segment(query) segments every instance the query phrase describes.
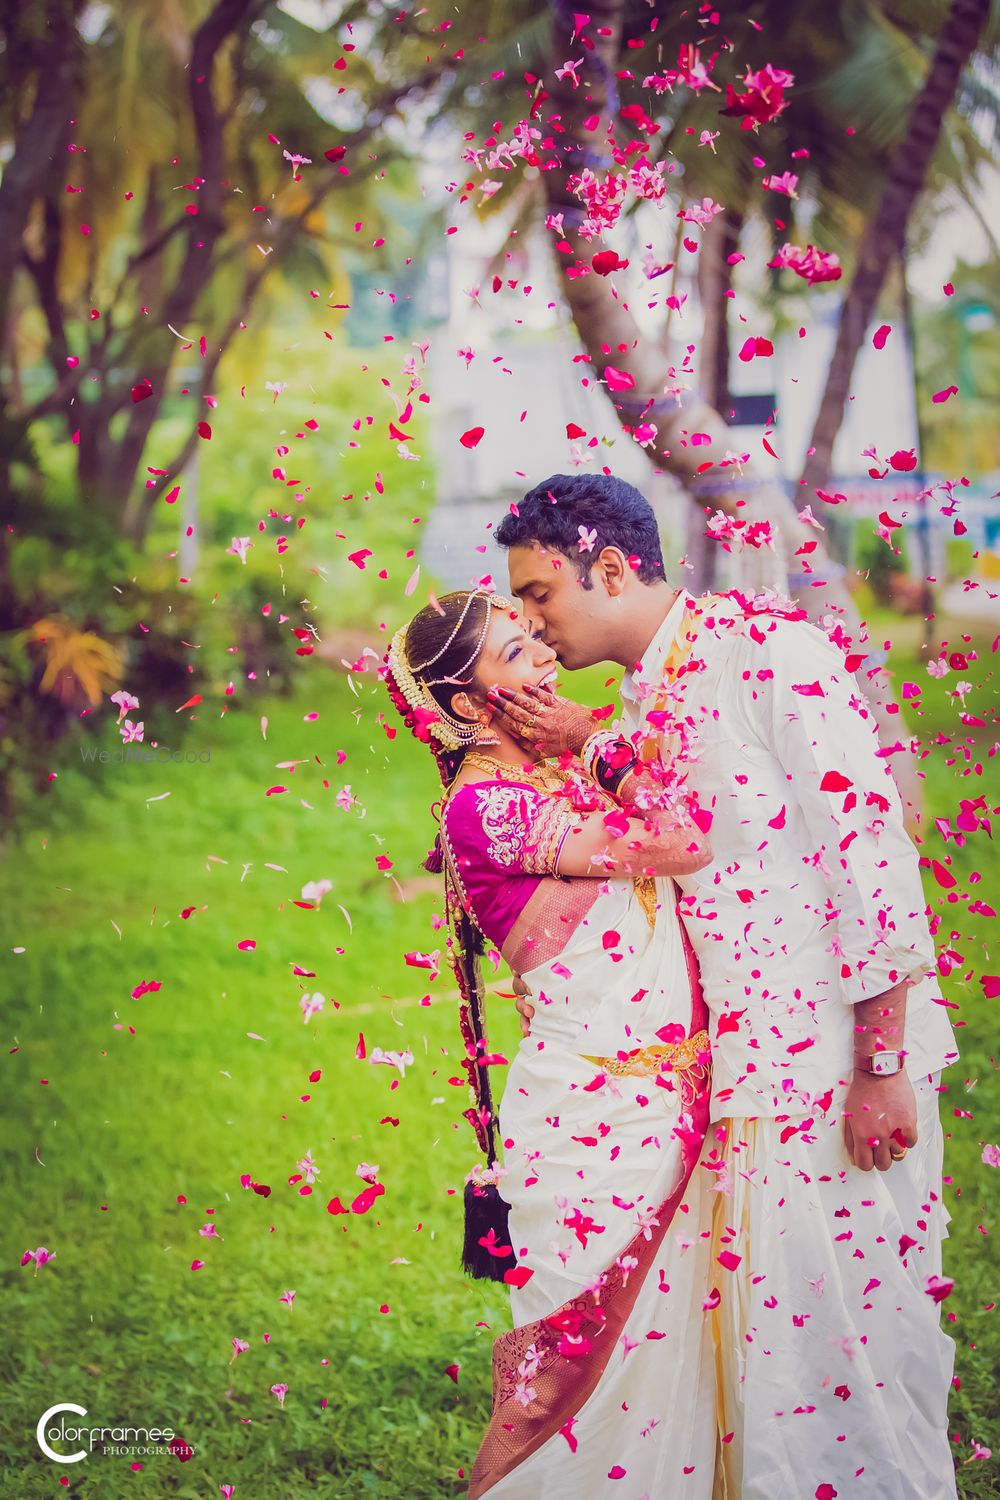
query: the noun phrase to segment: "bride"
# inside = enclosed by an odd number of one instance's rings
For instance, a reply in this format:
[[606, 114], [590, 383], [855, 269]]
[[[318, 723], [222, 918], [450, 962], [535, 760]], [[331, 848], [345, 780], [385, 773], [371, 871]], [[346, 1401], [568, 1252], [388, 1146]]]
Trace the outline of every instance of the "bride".
[[[468, 1495], [499, 1500], [617, 1495], [623, 1500], [709, 1500], [716, 1436], [711, 1344], [706, 1317], [709, 1229], [682, 1202], [708, 1125], [708, 1037], [695, 964], [676, 912], [672, 874], [698, 870], [711, 860], [708, 845], [677, 794], [672, 813], [640, 814], [613, 795], [624, 775], [584, 747], [580, 760], [543, 761], [492, 723], [488, 691], [555, 687], [554, 652], [534, 635], [514, 602], [476, 589], [450, 594], [423, 609], [395, 636], [381, 671], [394, 702], [415, 735], [435, 753], [444, 786], [439, 835], [427, 867], [444, 870], [473, 1106], [467, 1112], [487, 1158], [467, 1179], [465, 1267], [509, 1284], [514, 1328], [494, 1343], [492, 1417], [474, 1466]], [[497, 1119], [493, 1110], [478, 960], [484, 940], [495, 947], [536, 996], [536, 1014], [510, 1068]]]

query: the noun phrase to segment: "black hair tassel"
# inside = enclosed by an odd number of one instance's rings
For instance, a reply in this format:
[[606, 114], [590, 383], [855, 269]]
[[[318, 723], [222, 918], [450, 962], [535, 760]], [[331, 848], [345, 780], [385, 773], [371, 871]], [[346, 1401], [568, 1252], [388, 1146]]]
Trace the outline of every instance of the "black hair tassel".
[[467, 1054], [466, 1063], [475, 1104], [464, 1112], [487, 1159], [470, 1173], [464, 1189], [464, 1232], [462, 1267], [472, 1278], [504, 1282], [505, 1272], [517, 1264], [509, 1236], [510, 1205], [502, 1198], [496, 1181], [503, 1169], [498, 1165], [497, 1124], [489, 1075], [484, 1008], [484, 990], [479, 959], [484, 940], [468, 912], [462, 908], [457, 881], [446, 876], [449, 912], [454, 913], [452, 961], [461, 996], [460, 1023]]
[[463, 1269], [474, 1278], [503, 1282], [505, 1273], [516, 1265], [516, 1259], [509, 1238], [509, 1222], [510, 1206], [501, 1196], [495, 1182], [473, 1180], [466, 1182], [464, 1195], [465, 1227], [462, 1261]]

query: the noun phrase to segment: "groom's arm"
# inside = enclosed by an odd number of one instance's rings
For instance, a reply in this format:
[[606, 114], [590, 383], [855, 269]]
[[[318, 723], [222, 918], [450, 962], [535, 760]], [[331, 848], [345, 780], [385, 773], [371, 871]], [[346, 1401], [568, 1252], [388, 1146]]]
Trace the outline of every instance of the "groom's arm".
[[[917, 1140], [916, 1102], [911, 1082], [905, 1071], [881, 1078], [862, 1067], [855, 1067], [844, 1108], [846, 1146], [852, 1159], [861, 1170], [886, 1170], [904, 1149], [914, 1145]], [[855, 1052], [859, 1059], [868, 1058], [883, 1050], [901, 1050], [904, 1045], [908, 983], [904, 982], [889, 991], [855, 1005]]]
[[874, 718], [836, 647], [819, 631], [800, 623], [779, 619], [750, 656], [755, 671], [765, 670], [763, 686], [755, 688], [763, 713], [762, 733], [767, 734], [787, 777], [789, 802], [798, 803], [811, 838], [807, 858], [820, 868], [828, 887], [828, 918], [840, 947], [844, 999], [853, 1004], [882, 995], [910, 977], [916, 978], [934, 966], [934, 948], [930, 937], [916, 851], [905, 830], [900, 796], [879, 745]]
[[[830, 938], [838, 944], [844, 999], [854, 1006], [855, 1066], [845, 1108], [845, 1134], [848, 1151], [858, 1168], [887, 1170], [895, 1154], [916, 1142], [916, 1111], [912, 1086], [905, 1072], [906, 995], [909, 986], [935, 965], [916, 852], [905, 830], [901, 800], [879, 746], [874, 719], [833, 643], [810, 628], [782, 619], [750, 657], [763, 686], [757, 702], [768, 707], [762, 728], [769, 733], [788, 780], [789, 799], [799, 803], [811, 840], [805, 856], [818, 864], [827, 882]], [[894, 1076], [874, 1077], [864, 1066], [866, 1058], [881, 1050], [903, 1052], [904, 1070]]]

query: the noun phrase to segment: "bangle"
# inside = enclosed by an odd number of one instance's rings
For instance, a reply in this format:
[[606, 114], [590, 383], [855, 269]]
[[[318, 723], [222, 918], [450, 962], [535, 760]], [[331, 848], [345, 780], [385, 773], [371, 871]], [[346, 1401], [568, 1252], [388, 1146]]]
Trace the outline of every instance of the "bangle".
[[597, 763], [595, 780], [600, 788], [611, 795], [615, 795], [621, 785], [631, 773], [632, 764], [626, 764], [619, 768], [611, 766], [601, 758]]
[[580, 758], [585, 770], [595, 780], [594, 764], [605, 743], [616, 738], [614, 731], [596, 730], [589, 735], [580, 750]]
[[597, 730], [588, 737], [581, 748], [580, 759], [586, 772], [593, 780], [597, 780], [596, 769], [596, 762], [605, 744], [615, 738], [614, 733], [604, 730]]
[[614, 794], [636, 765], [638, 758], [635, 748], [630, 742], [614, 731], [599, 731], [588, 738], [581, 750], [581, 759], [589, 775], [605, 791]]
[[567, 838], [574, 826], [568, 821], [558, 840], [552, 861], [551, 873], [554, 878], [561, 880], [563, 878], [559, 872], [559, 865]]

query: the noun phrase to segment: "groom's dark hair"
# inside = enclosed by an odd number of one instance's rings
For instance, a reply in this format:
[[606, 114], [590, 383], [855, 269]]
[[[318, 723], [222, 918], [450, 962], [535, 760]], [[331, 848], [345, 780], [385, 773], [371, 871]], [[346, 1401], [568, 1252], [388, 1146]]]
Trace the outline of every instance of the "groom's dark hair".
[[[501, 521], [493, 536], [502, 547], [529, 546], [536, 542], [572, 560], [585, 589], [593, 587], [591, 575], [594, 560], [605, 546], [617, 547], [628, 557], [639, 557], [634, 576], [647, 585], [666, 579], [658, 529], [653, 509], [637, 487], [615, 477], [602, 474], [555, 475], [533, 488]], [[591, 551], [580, 547], [581, 529], [597, 534]]]

